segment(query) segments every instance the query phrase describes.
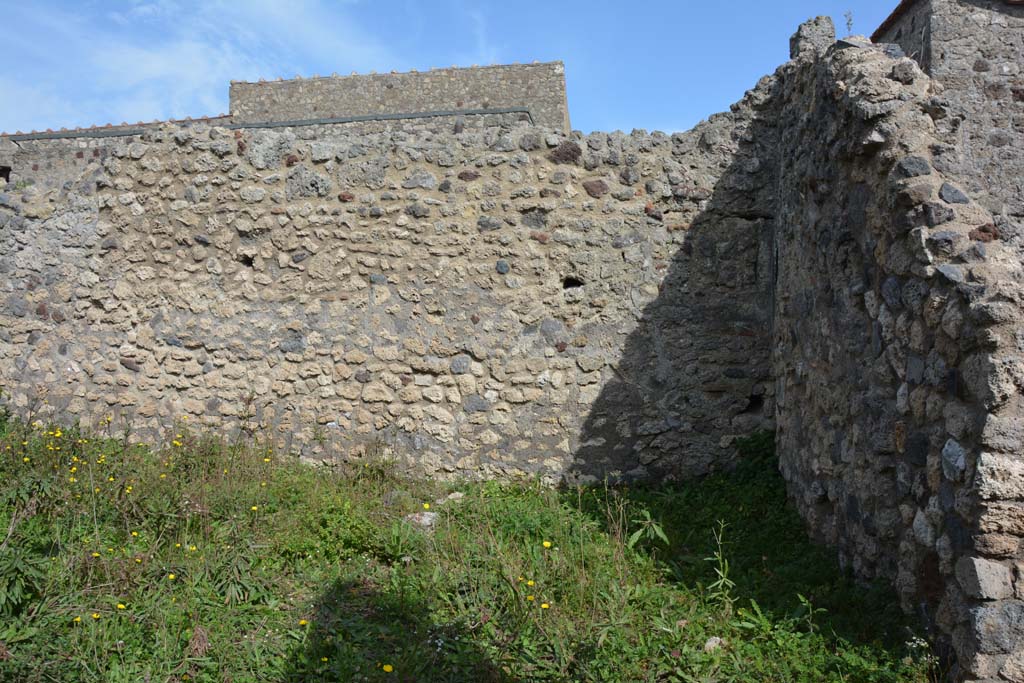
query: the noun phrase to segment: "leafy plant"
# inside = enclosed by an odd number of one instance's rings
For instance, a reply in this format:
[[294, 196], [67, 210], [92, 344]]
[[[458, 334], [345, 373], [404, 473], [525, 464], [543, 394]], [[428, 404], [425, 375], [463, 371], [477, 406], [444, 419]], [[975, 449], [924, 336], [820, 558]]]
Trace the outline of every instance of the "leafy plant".
[[720, 604], [730, 613], [736, 601], [733, 594], [736, 584], [730, 577], [730, 565], [723, 549], [725, 527], [725, 521], [719, 520], [717, 526], [713, 531], [715, 546], [715, 550], [712, 556], [705, 558], [708, 562], [712, 563], [716, 578], [708, 587], [709, 597]]
[[[802, 522], [787, 505], [769, 433], [739, 441], [741, 457], [735, 472], [656, 489], [605, 486], [558, 491], [537, 482], [440, 482], [403, 477], [382, 450], [354, 467], [310, 467], [272, 449], [257, 430], [230, 442], [189, 429], [186, 418], [177, 419], [168, 444], [134, 447], [130, 432], [89, 434], [11, 418], [0, 429], [0, 559], [0, 680], [35, 681], [264, 681], [650, 681], [926, 683], [937, 669], [922, 641], [912, 640], [887, 588], [863, 589], [840, 572], [830, 554], [802, 539]], [[429, 530], [411, 523], [409, 515], [427, 511], [438, 514]]]
[[47, 576], [44, 559], [28, 550], [20, 543], [9, 543], [0, 547], [0, 616], [11, 617], [19, 614], [39, 598], [45, 585]]
[[655, 544], [660, 541], [666, 547], [671, 544], [661, 525], [652, 518], [650, 512], [645, 509], [640, 509], [640, 517], [633, 519], [633, 524], [638, 527], [631, 534], [627, 542], [627, 547], [633, 549], [642, 539], [649, 544]]

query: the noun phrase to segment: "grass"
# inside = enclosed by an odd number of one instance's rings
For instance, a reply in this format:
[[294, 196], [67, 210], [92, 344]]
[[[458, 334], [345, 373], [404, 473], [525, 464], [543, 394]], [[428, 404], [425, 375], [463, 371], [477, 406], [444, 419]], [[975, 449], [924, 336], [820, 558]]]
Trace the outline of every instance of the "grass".
[[[342, 469], [312, 468], [255, 440], [234, 444], [193, 432], [182, 421], [171, 444], [148, 447], [128, 445], [128, 438], [0, 418], [0, 681], [678, 681], [682, 682], [775, 681], [923, 682], [937, 680], [931, 656], [909, 630], [889, 591], [857, 586], [836, 568], [831, 553], [806, 542], [800, 521], [787, 505], [767, 439], [744, 443], [745, 461], [736, 472], [666, 489], [608, 488], [556, 490], [533, 483], [446, 483], [402, 478], [386, 461], [374, 459]], [[403, 519], [427, 507], [438, 516], [431, 534]]]

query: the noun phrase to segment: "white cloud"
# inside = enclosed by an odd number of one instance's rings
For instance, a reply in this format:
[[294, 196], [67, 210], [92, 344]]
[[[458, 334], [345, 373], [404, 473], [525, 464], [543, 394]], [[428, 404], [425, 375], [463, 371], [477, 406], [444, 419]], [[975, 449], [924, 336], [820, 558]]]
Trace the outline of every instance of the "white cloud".
[[490, 64], [498, 62], [498, 49], [488, 39], [487, 23], [486, 18], [482, 11], [478, 9], [470, 12], [470, 18], [472, 22], [476, 51], [475, 62], [481, 64]]
[[71, 102], [46, 89], [18, 82], [5, 75], [0, 74], [0, 126], [0, 130], [7, 132], [21, 131], [26, 132], [34, 128], [45, 128], [55, 126], [57, 121], [69, 121], [74, 119], [76, 109]]
[[0, 80], [0, 130], [55, 127], [211, 115], [227, 111], [229, 80], [288, 77], [322, 67], [322, 73], [383, 70], [403, 63], [387, 48], [358, 27], [343, 4], [326, 0], [294, 0], [288, 3], [269, 0], [193, 2], [154, 0], [134, 3], [114, 11], [81, 5], [75, 10], [49, 7], [15, 10], [13, 19], [0, 28], [0, 42], [21, 56], [22, 70], [9, 70]]

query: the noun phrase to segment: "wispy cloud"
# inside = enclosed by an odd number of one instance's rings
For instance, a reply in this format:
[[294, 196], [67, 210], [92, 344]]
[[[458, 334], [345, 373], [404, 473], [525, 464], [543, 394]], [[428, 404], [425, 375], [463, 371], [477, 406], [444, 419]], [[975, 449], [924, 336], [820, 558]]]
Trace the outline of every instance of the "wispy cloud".
[[0, 41], [22, 57], [23, 67], [0, 76], [0, 130], [56, 127], [216, 114], [228, 109], [228, 81], [309, 75], [309, 65], [322, 66], [322, 72], [383, 70], [401, 62], [391, 50], [359, 27], [346, 4], [324, 0], [294, 0], [286, 4], [269, 0], [194, 2], [156, 0], [119, 5], [114, 9], [52, 3], [13, 11], [0, 29]]
[[0, 130], [14, 132], [18, 130], [27, 131], [33, 128], [43, 128], [61, 125], [61, 121], [72, 121], [76, 119], [77, 108], [70, 99], [66, 99], [50, 89], [17, 81], [4, 74], [0, 74]]
[[492, 44], [488, 38], [488, 33], [486, 16], [481, 10], [477, 9], [471, 11], [469, 16], [472, 23], [473, 31], [473, 35], [475, 40], [476, 54], [475, 60], [481, 64], [497, 63], [499, 51], [496, 46]]

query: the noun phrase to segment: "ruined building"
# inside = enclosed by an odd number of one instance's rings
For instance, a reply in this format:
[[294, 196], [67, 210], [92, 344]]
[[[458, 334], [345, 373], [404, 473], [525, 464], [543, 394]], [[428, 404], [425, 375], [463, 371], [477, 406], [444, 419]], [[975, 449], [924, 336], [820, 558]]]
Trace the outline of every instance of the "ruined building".
[[358, 458], [369, 443], [383, 444], [410, 469], [424, 474], [582, 481], [698, 476], [735, 462], [735, 437], [774, 428], [783, 475], [812, 534], [837, 548], [843, 562], [863, 577], [886, 577], [956, 659], [958, 679], [1024, 682], [1024, 363], [1024, 5], [1003, 0], [904, 1], [873, 37], [837, 40], [826, 18], [804, 24], [792, 39], [792, 58], [731, 108], [685, 133], [572, 133], [560, 63], [231, 84], [231, 113], [221, 118], [0, 136], [0, 346], [2, 399], [17, 413], [50, 413], [94, 424], [109, 415], [143, 434], [157, 435], [183, 416], [217, 430], [260, 425], [284, 446], [311, 458]]

